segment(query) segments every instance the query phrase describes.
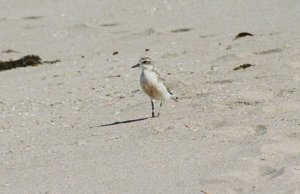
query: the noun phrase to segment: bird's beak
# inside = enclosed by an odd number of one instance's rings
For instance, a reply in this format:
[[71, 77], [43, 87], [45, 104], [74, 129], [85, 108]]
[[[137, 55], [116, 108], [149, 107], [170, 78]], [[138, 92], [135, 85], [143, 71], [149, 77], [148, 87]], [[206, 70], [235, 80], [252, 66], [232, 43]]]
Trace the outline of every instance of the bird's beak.
[[140, 66], [139, 62], [138, 64], [135, 65], [130, 68], [135, 68]]

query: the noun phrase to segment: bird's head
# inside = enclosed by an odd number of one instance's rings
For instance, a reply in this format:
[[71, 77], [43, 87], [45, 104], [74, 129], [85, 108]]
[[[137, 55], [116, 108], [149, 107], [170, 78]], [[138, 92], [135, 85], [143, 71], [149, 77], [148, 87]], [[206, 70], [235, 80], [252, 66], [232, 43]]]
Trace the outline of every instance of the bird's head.
[[146, 69], [151, 70], [155, 69], [154, 68], [153, 62], [151, 58], [149, 57], [142, 57], [136, 65], [132, 66], [132, 68], [140, 67], [144, 70]]

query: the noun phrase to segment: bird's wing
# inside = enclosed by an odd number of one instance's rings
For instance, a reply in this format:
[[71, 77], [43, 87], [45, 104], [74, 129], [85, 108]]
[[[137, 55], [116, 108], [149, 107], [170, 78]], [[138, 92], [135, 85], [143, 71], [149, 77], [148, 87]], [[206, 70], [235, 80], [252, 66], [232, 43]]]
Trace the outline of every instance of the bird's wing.
[[162, 83], [163, 83], [163, 84], [166, 88], [168, 92], [172, 95], [174, 94], [172, 93], [168, 84], [166, 80], [155, 70], [154, 71], [157, 75], [158, 81]]

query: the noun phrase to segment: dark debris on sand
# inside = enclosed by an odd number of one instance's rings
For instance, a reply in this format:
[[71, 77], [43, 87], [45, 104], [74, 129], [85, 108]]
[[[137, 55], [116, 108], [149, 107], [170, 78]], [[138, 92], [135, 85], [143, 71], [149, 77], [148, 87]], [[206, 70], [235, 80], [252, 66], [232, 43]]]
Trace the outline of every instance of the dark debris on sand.
[[2, 53], [17, 53], [17, 51], [10, 49], [6, 49], [8, 50], [3, 50]]
[[174, 33], [185, 32], [187, 32], [189, 31], [193, 29], [189, 28], [178, 28], [180, 29], [175, 29], [170, 32]]
[[254, 36], [254, 35], [248, 32], [241, 32], [237, 34], [233, 40], [234, 40], [247, 36]]
[[44, 61], [41, 63], [54, 64], [62, 61], [58, 59], [49, 61], [47, 60], [48, 61]]
[[37, 66], [43, 63], [53, 64], [59, 62], [60, 62], [60, 60], [48, 61], [42, 61], [42, 59], [37, 55], [27, 55], [17, 60], [4, 61], [0, 61], [0, 71], [3, 71], [12, 69], [22, 67], [33, 66]]
[[233, 68], [235, 69], [232, 69], [236, 71], [237, 70], [249, 68], [250, 67], [255, 65], [249, 64], [244, 64], [242, 65], [241, 65], [237, 67]]

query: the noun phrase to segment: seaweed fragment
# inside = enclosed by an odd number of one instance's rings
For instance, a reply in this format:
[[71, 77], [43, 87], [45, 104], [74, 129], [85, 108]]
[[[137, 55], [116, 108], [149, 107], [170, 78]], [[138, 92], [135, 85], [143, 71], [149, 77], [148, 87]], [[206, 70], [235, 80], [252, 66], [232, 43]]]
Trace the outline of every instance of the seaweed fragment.
[[254, 36], [254, 35], [248, 32], [241, 32], [237, 34], [233, 40], [234, 40], [247, 36]]
[[27, 55], [17, 60], [4, 61], [0, 61], [0, 71], [3, 71], [12, 69], [22, 67], [33, 66], [37, 66], [43, 63], [48, 64], [54, 64], [62, 61], [58, 59], [54, 60], [48, 60], [44, 61], [39, 57], [41, 56], [35, 55]]
[[249, 64], [245, 63], [247, 64], [243, 64], [239, 66], [234, 68], [233, 70], [237, 71], [235, 70], [237, 70], [249, 68], [250, 67], [255, 65]]
[[40, 57], [36, 55], [27, 55], [17, 60], [5, 61], [0, 61], [0, 71], [8, 70], [11, 69], [20, 67], [35, 66], [36, 66], [42, 63], [42, 61]]

